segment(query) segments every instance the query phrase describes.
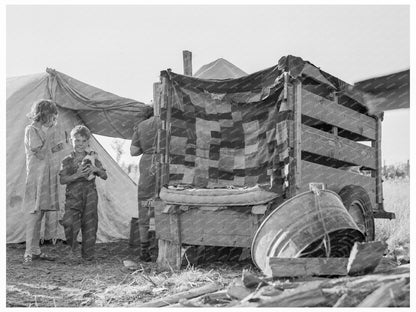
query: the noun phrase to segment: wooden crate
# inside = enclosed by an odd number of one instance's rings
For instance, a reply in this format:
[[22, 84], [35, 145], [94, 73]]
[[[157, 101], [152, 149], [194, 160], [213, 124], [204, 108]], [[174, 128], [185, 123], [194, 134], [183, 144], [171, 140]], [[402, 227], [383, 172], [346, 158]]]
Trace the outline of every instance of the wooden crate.
[[[330, 86], [319, 84], [319, 88], [303, 82], [308, 80], [300, 78], [287, 82], [287, 105], [293, 112], [293, 119], [289, 127], [289, 145], [291, 149], [291, 158], [289, 182], [290, 186], [289, 197], [308, 190], [310, 182], [320, 182], [325, 184], [328, 189], [338, 192], [345, 186], [350, 185], [362, 186], [369, 195], [375, 217], [392, 217], [392, 215], [384, 211], [383, 203], [381, 169], [381, 123], [382, 115], [376, 116], [368, 115], [364, 106], [346, 95], [342, 95], [342, 102]], [[371, 176], [349, 172], [347, 167], [359, 166], [371, 173]], [[310, 83], [314, 77], [308, 77]]]
[[178, 205], [171, 207], [170, 212], [164, 213], [166, 206], [162, 201], [157, 201], [155, 207], [155, 223], [157, 238], [172, 241], [178, 243], [194, 245], [220, 246], [239, 247], [250, 247], [254, 235], [259, 225], [261, 215], [257, 215], [245, 212], [240, 212], [236, 209], [207, 210], [203, 207], [195, 208], [190, 208], [183, 212]]

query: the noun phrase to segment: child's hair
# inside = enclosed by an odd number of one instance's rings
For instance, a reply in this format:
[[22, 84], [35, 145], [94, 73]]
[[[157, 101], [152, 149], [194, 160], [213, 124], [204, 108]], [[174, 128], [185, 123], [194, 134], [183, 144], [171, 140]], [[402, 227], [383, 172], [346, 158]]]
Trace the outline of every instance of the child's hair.
[[53, 101], [45, 99], [41, 99], [33, 103], [30, 113], [26, 115], [28, 118], [36, 122], [47, 123], [53, 115], [57, 115], [58, 113], [57, 107], [55, 103]]
[[89, 140], [91, 136], [91, 132], [90, 131], [86, 126], [82, 125], [77, 125], [72, 129], [70, 135], [72, 139], [76, 134], [77, 134]]

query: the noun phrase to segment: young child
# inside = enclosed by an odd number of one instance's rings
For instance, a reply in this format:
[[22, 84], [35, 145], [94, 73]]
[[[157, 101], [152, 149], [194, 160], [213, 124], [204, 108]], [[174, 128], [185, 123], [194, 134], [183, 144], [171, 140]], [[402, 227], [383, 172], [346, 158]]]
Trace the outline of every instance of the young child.
[[28, 116], [32, 123], [25, 128], [24, 142], [26, 158], [26, 166], [27, 174], [23, 207], [26, 213], [26, 248], [24, 256], [24, 264], [30, 264], [32, 259], [51, 260], [55, 259], [41, 252], [39, 244], [40, 237], [41, 223], [45, 211], [59, 211], [58, 189], [57, 172], [52, 172], [56, 166], [51, 166], [51, 159], [52, 153], [59, 151], [64, 147], [60, 146], [53, 146], [51, 139], [56, 123], [58, 113], [56, 104], [49, 100], [42, 99], [34, 103]]
[[77, 247], [77, 237], [80, 230], [82, 234], [82, 242], [81, 255], [83, 259], [88, 261], [93, 260], [98, 224], [98, 215], [97, 211], [98, 197], [95, 184], [95, 178], [89, 180], [88, 177], [93, 174], [105, 180], [107, 179], [107, 174], [100, 161], [94, 156], [94, 163], [82, 164], [85, 157], [90, 154], [85, 150], [89, 147], [89, 141], [91, 134], [88, 128], [82, 125], [78, 125], [73, 128], [70, 135], [73, 148], [73, 152], [62, 160], [60, 173], [60, 183], [66, 185], [66, 196], [65, 211], [62, 222], [65, 232], [66, 240], [71, 249], [72, 257], [74, 257]]

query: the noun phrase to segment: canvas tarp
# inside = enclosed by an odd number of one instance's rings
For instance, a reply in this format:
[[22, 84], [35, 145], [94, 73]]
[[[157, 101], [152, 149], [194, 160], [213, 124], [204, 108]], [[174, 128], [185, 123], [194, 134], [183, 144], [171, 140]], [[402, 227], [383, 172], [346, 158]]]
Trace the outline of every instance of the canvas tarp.
[[396, 109], [409, 108], [410, 106], [410, 69], [398, 72], [357, 82], [354, 85], [357, 89], [363, 92], [366, 97], [370, 109], [374, 112], [379, 112]]
[[[69, 137], [70, 131], [75, 125], [84, 123], [95, 132], [104, 135], [129, 138], [133, 123], [142, 116], [145, 109], [144, 104], [117, 96], [88, 85], [57, 72], [7, 78], [6, 131], [7, 136], [6, 171], [7, 243], [23, 242], [25, 238], [24, 214], [22, 208], [26, 177], [25, 154], [23, 140], [25, 126], [30, 122], [26, 116], [34, 101], [43, 98], [51, 98], [57, 102], [59, 110], [56, 140], [63, 143], [64, 149], [54, 155], [53, 166], [60, 166], [61, 159], [72, 151]], [[99, 216], [98, 237], [97, 242], [104, 242], [128, 238], [130, 221], [132, 217], [137, 217], [137, 189], [135, 185], [93, 136], [90, 142], [91, 148], [97, 152], [102, 163], [107, 170], [108, 178], [105, 182], [97, 177], [96, 182], [99, 200], [98, 211]], [[60, 206], [60, 212], [48, 212], [42, 226], [42, 239], [65, 239], [62, 227], [57, 223], [64, 213], [64, 194], [65, 186], [60, 186], [59, 198]], [[100, 118], [107, 118], [104, 123]]]

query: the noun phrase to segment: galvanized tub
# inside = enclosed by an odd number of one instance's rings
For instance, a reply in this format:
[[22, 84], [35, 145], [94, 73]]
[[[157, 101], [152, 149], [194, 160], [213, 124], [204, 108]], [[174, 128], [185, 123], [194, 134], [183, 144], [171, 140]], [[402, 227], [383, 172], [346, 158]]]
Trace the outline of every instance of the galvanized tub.
[[354, 243], [364, 241], [365, 237], [351, 217], [337, 194], [328, 190], [321, 190], [317, 192], [309, 191], [297, 195], [282, 204], [269, 214], [259, 227], [254, 236], [251, 248], [251, 253], [253, 261], [265, 274], [269, 274], [270, 269], [268, 263], [270, 257], [292, 258], [307, 257], [348, 257]]

